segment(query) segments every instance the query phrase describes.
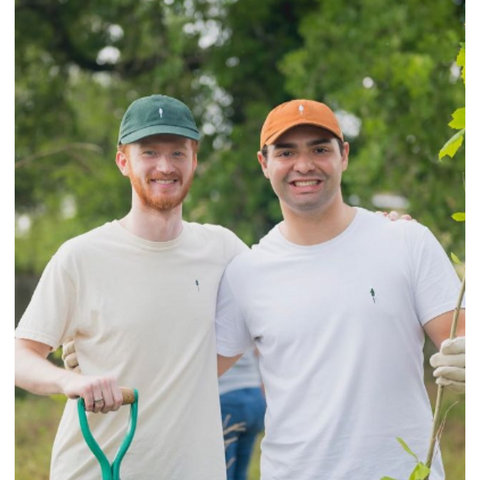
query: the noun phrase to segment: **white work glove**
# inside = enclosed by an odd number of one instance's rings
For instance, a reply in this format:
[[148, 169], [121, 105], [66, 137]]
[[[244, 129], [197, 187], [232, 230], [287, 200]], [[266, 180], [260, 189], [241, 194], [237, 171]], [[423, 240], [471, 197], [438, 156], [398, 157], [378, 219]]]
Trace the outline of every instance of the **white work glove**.
[[81, 373], [80, 367], [79, 365], [75, 348], [75, 344], [73, 339], [69, 339], [62, 345], [62, 361], [63, 359], [65, 369], [75, 371], [73, 372]]
[[465, 393], [465, 336], [452, 339], [448, 339], [442, 342], [439, 352], [431, 356], [430, 361], [431, 366], [435, 368], [433, 374], [438, 385], [442, 385], [457, 393]]

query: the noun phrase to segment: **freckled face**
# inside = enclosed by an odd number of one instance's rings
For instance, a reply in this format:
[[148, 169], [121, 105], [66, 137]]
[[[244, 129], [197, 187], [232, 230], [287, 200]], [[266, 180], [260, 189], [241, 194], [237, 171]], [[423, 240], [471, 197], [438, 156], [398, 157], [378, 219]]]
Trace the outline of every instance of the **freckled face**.
[[342, 202], [340, 186], [342, 173], [347, 167], [349, 147], [348, 143], [344, 143], [344, 151], [342, 155], [338, 142], [333, 134], [326, 130], [310, 125], [302, 125], [291, 129], [277, 139], [274, 145], [268, 146], [268, 155], [266, 159], [259, 152], [259, 160], [265, 176], [270, 180], [273, 189], [279, 198], [282, 209], [286, 208], [298, 212], [315, 212], [321, 209], [326, 209], [334, 202]]
[[189, 191], [197, 164], [196, 149], [193, 141], [184, 137], [173, 135], [155, 135], [134, 143], [127, 145], [123, 152], [117, 152], [117, 164], [124, 175], [129, 177], [135, 194], [144, 207], [160, 211], [169, 211], [182, 203]]

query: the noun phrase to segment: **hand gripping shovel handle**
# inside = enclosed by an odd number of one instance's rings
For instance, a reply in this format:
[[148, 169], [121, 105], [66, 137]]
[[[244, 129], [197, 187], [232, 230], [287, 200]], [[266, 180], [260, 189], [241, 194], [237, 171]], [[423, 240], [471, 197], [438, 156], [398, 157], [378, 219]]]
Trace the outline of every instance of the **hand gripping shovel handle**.
[[136, 429], [138, 413], [138, 391], [135, 389], [130, 389], [121, 387], [123, 398], [123, 405], [131, 405], [131, 411], [128, 429], [121, 445], [111, 465], [103, 451], [94, 438], [90, 430], [85, 409], [85, 404], [83, 398], [79, 398], [77, 402], [77, 407], [81, 430], [85, 440], [88, 446], [99, 462], [102, 474], [102, 480], [120, 480], [120, 465], [132, 441]]

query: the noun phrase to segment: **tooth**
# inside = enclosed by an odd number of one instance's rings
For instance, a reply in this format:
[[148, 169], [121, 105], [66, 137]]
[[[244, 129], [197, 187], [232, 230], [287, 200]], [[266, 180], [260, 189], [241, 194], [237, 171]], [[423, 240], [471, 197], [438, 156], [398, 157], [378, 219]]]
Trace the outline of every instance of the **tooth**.
[[316, 185], [317, 183], [317, 181], [298, 181], [294, 183], [298, 186], [307, 186]]

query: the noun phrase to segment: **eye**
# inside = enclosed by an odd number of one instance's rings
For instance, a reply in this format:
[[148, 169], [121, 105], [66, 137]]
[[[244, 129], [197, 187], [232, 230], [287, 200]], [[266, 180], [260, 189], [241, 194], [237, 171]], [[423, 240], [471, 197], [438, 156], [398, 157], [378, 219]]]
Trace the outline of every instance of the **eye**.
[[143, 155], [148, 156], [153, 156], [155, 155], [155, 151], [153, 150], [145, 150], [141, 153], [143, 153]]
[[177, 157], [181, 157], [185, 156], [185, 153], [182, 151], [174, 151], [172, 154], [172, 156]]
[[284, 151], [279, 151], [277, 155], [278, 157], [289, 158], [293, 156], [293, 152], [291, 151], [286, 150]]
[[320, 155], [328, 152], [328, 149], [324, 147], [316, 147], [314, 150], [314, 151], [316, 154], [320, 154]]

